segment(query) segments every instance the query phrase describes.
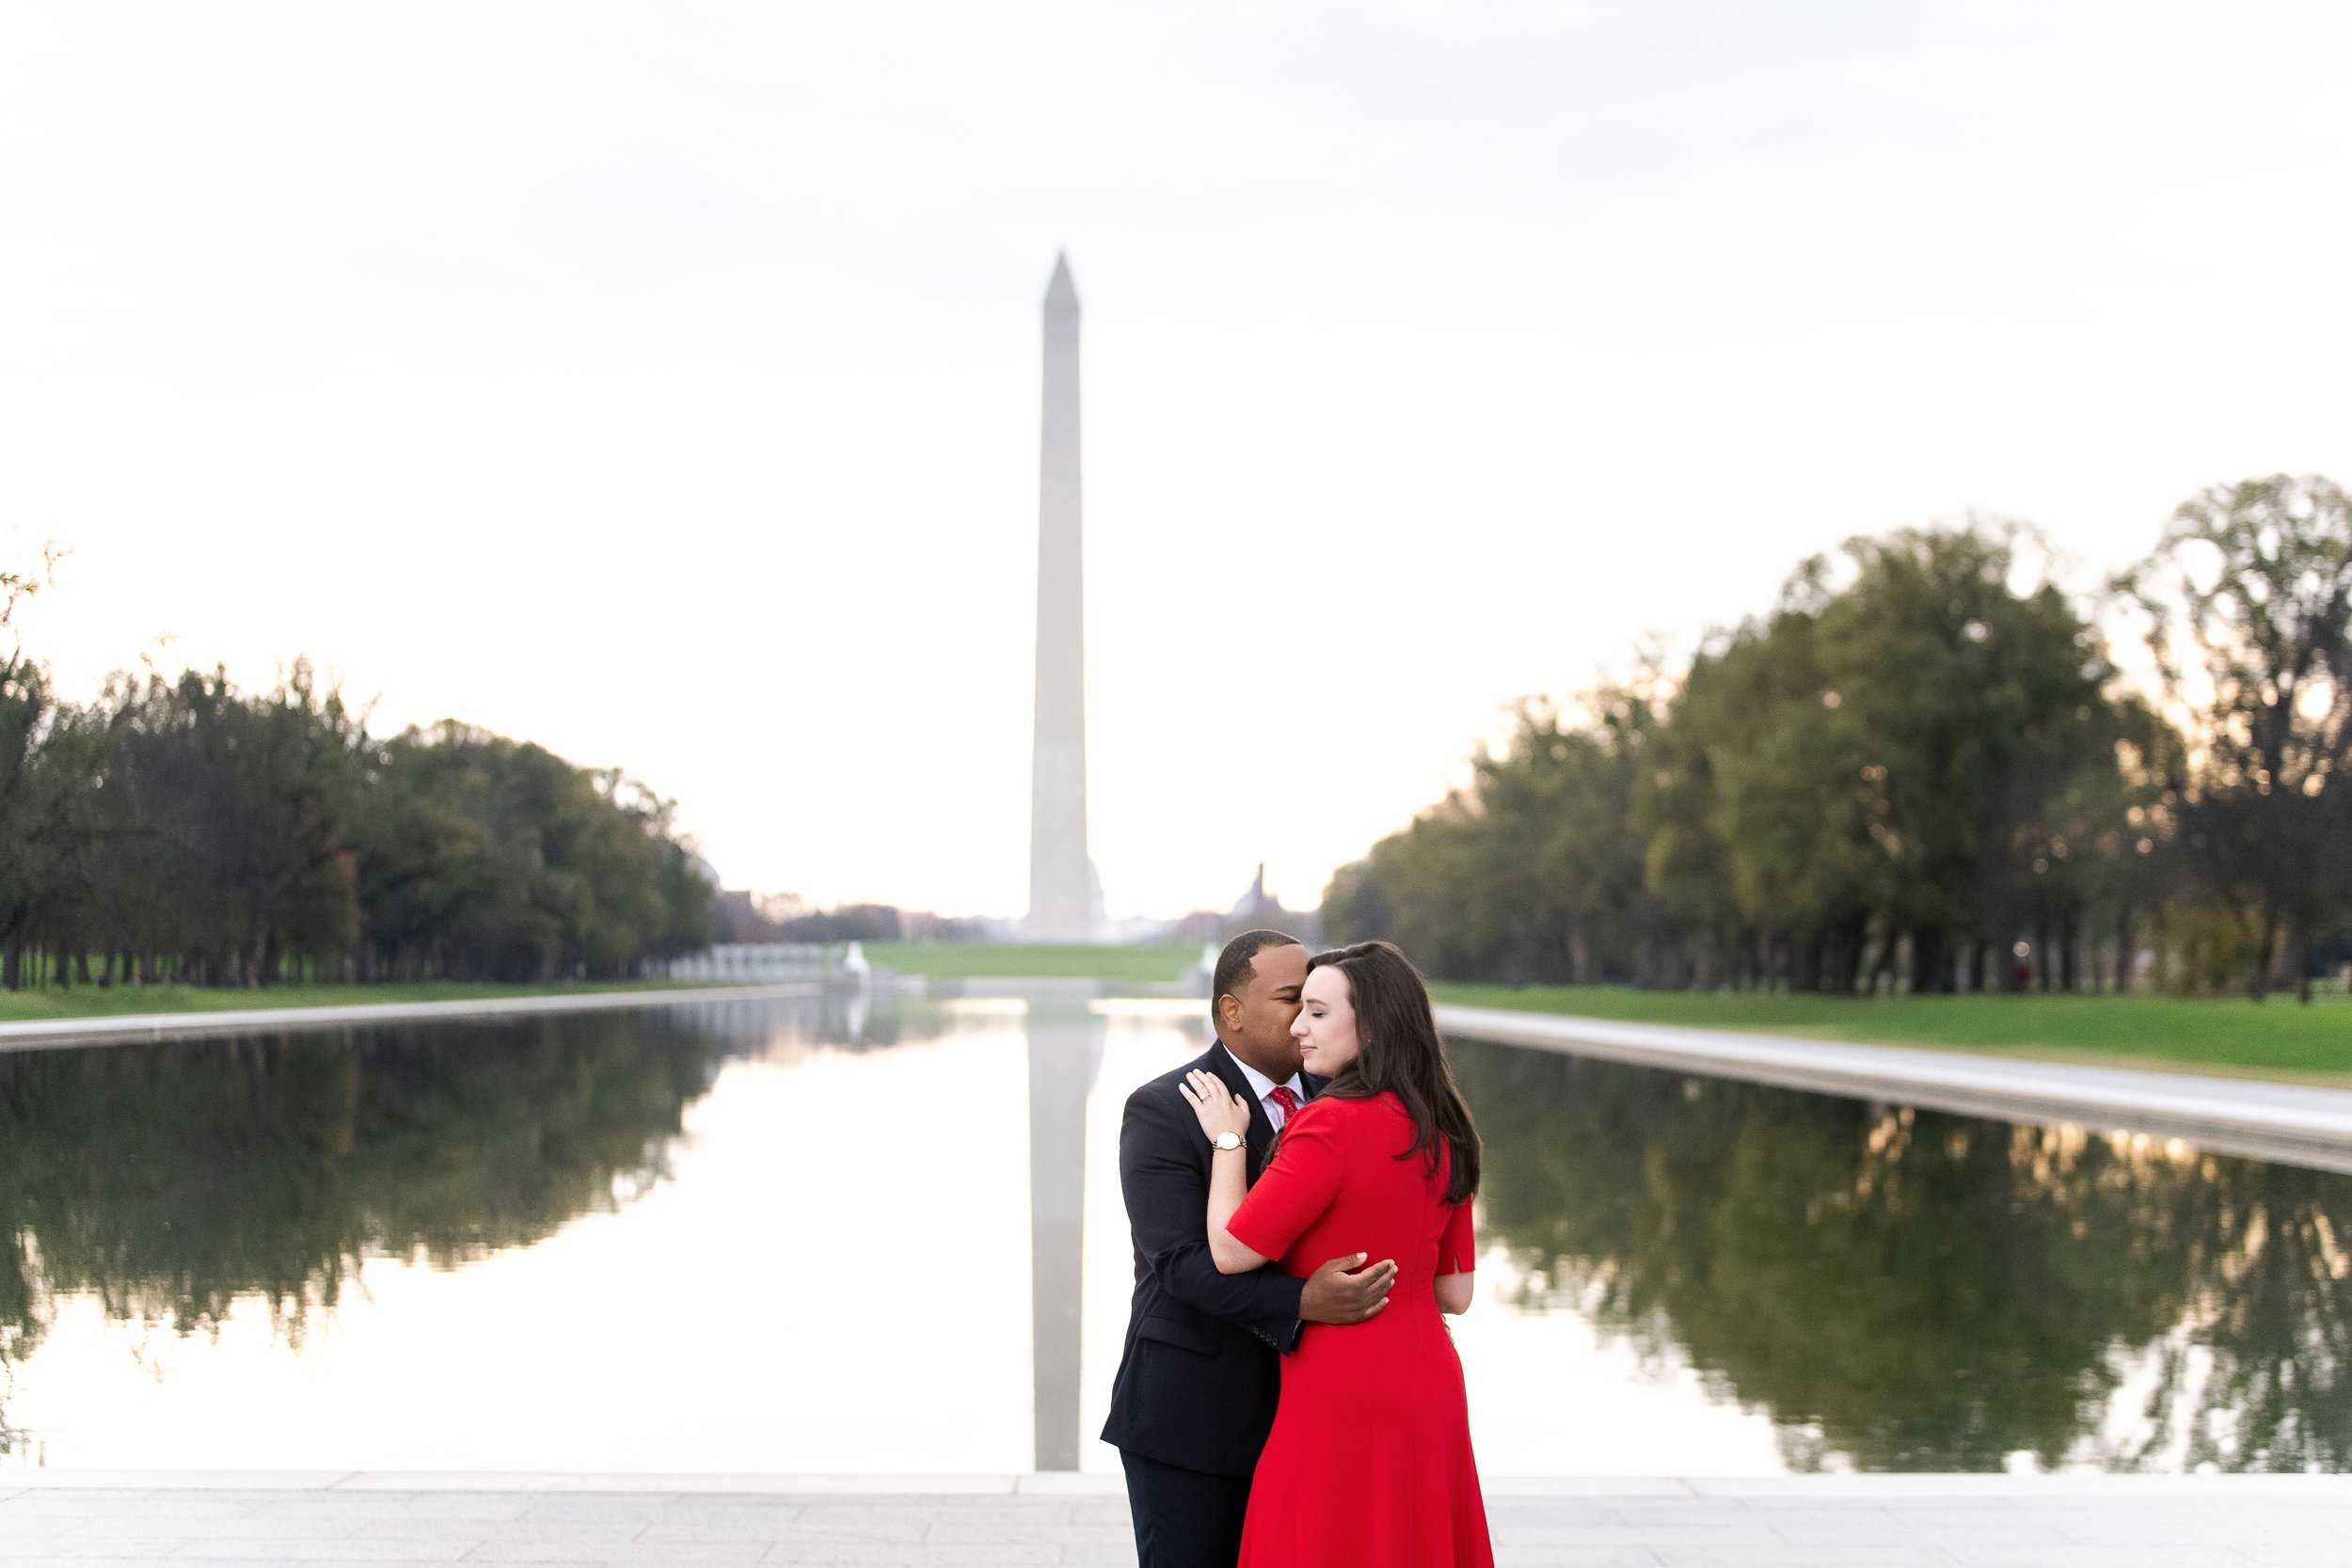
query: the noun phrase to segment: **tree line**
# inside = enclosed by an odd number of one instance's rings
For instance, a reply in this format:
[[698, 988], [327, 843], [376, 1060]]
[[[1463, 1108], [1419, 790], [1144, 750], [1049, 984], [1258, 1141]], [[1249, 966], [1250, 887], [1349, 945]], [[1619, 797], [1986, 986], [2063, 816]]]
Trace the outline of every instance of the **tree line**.
[[[719, 941], [742, 943], [826, 943], [854, 942], [897, 942], [902, 940], [910, 919], [895, 906], [871, 903], [845, 904], [830, 910], [811, 910], [794, 895], [758, 895], [745, 890], [724, 890], [718, 895], [717, 924]], [[956, 925], [929, 916], [917, 916], [939, 925]]]
[[1796, 570], [1771, 612], [1713, 636], [1676, 673], [1654, 659], [1569, 703], [1522, 702], [1507, 746], [1474, 756], [1470, 782], [1333, 877], [1324, 912], [1335, 940], [1391, 937], [1447, 979], [1855, 991], [2300, 990], [2352, 950], [2352, 499], [2327, 479], [2279, 476], [2210, 488], [2178, 508], [2148, 558], [2082, 601], [2032, 567], [2029, 530], [1984, 520], [1856, 539]]
[[[672, 805], [615, 769], [585, 769], [537, 747], [452, 721], [381, 738], [301, 661], [269, 692], [245, 693], [218, 673], [119, 674], [87, 705], [60, 700], [44, 667], [15, 646], [0, 661], [0, 985], [161, 983], [262, 987], [283, 979], [536, 981], [631, 975], [651, 960], [702, 948], [711, 940], [713, 891], [674, 826]], [[32, 574], [0, 581], [0, 627], [40, 583]]]

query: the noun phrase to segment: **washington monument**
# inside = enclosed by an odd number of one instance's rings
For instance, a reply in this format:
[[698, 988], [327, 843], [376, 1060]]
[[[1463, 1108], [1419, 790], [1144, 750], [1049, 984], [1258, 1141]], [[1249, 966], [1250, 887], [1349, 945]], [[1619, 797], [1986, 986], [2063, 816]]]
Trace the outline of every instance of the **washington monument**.
[[1038, 576], [1030, 884], [1025, 935], [1039, 941], [1085, 942], [1100, 937], [1104, 913], [1100, 884], [1089, 851], [1085, 721], [1080, 415], [1080, 306], [1065, 257], [1058, 257], [1042, 305], [1042, 421]]

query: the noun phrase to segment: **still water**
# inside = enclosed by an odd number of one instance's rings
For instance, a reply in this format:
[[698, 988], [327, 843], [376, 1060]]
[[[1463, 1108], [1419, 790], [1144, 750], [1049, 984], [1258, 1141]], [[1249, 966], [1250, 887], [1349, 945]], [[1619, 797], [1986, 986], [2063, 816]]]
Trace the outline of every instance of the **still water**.
[[[1029, 999], [682, 1005], [659, 1010], [0, 1055], [0, 1445], [12, 1465], [954, 1473], [1118, 1467], [1099, 1430], [1124, 1326], [1131, 1265], [1116, 1175], [1117, 1119], [1127, 1089], [1203, 1048], [1197, 1004]], [[1462, 1040], [1455, 1061], [1487, 1142], [1479, 1305], [1457, 1325], [1481, 1465], [1490, 1474], [1757, 1474], [1791, 1469], [2345, 1468], [2352, 1460], [2352, 1179], [2137, 1141], [1937, 1115]]]

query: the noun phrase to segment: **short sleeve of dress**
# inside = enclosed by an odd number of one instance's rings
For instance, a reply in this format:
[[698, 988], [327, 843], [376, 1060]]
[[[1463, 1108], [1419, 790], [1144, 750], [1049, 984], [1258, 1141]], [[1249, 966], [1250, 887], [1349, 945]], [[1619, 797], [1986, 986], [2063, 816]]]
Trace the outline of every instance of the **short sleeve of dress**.
[[1436, 1274], [1441, 1276], [1448, 1274], [1474, 1272], [1477, 1255], [1471, 1202], [1467, 1199], [1452, 1209], [1439, 1243]]
[[1334, 1117], [1311, 1104], [1299, 1110], [1285, 1129], [1272, 1159], [1232, 1218], [1228, 1227], [1232, 1236], [1262, 1256], [1278, 1259], [1328, 1208], [1338, 1194], [1343, 1160], [1334, 1135]]

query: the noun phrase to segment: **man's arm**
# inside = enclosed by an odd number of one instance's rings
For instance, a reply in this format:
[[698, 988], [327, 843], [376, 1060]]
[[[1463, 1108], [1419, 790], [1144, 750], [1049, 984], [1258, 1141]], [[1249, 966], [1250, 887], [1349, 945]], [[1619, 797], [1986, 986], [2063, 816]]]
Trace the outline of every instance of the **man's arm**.
[[1395, 1270], [1387, 1262], [1346, 1275], [1340, 1270], [1365, 1262], [1361, 1257], [1326, 1263], [1309, 1282], [1290, 1276], [1275, 1266], [1239, 1275], [1220, 1275], [1210, 1254], [1206, 1229], [1207, 1194], [1205, 1173], [1191, 1146], [1203, 1138], [1188, 1108], [1160, 1102], [1146, 1089], [1139, 1089], [1127, 1101], [1120, 1133], [1120, 1184], [1137, 1248], [1166, 1291], [1197, 1309], [1226, 1320], [1285, 1353], [1295, 1348], [1303, 1320], [1336, 1323], [1359, 1322], [1383, 1307]]

